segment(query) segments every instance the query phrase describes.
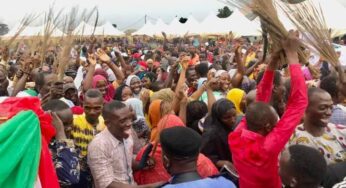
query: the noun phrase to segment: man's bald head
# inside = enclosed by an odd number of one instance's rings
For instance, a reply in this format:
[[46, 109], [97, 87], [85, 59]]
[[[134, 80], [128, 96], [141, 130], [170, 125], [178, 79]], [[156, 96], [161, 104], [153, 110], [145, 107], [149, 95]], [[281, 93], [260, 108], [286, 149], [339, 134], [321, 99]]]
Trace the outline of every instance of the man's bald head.
[[266, 103], [262, 102], [255, 102], [248, 106], [248, 107], [245, 115], [248, 127], [248, 129], [254, 132], [264, 135], [264, 136], [270, 132], [274, 127], [277, 122], [278, 118], [278, 116], [276, 112], [273, 107]]

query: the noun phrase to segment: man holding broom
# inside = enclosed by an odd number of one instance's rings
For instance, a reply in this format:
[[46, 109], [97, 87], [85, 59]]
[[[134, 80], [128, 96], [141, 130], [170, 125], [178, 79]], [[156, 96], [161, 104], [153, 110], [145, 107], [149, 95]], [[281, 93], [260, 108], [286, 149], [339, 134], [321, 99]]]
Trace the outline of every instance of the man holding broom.
[[307, 105], [307, 93], [304, 79], [299, 62], [297, 53], [300, 43], [296, 37], [294, 32], [290, 32], [288, 38], [284, 41], [282, 45], [288, 61], [291, 75], [291, 93], [286, 107], [286, 111], [278, 122], [278, 116], [273, 107], [268, 104], [270, 99], [273, 86], [273, 72], [277, 66], [278, 54], [274, 54], [261, 82], [257, 88], [257, 101], [249, 106], [246, 112], [245, 117], [236, 129], [229, 136], [228, 140], [232, 154], [234, 164], [239, 174], [241, 188], [278, 188], [282, 187], [278, 171], [278, 156], [288, 141], [295, 128], [299, 123], [304, 114], [305, 109]]

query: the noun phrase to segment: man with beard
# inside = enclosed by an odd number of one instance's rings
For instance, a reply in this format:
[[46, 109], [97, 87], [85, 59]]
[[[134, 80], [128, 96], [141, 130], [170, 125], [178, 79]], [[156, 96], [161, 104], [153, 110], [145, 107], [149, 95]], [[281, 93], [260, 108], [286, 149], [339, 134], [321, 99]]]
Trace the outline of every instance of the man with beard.
[[332, 98], [328, 92], [319, 88], [310, 88], [308, 94], [308, 107], [307, 107], [303, 124], [299, 125], [296, 129], [294, 133], [289, 142], [289, 145], [293, 145], [298, 144], [309, 146], [314, 148], [318, 150], [322, 153], [326, 160], [328, 164], [331, 164], [346, 161], [346, 128], [341, 125], [336, 125], [328, 122], [332, 114], [333, 104]]

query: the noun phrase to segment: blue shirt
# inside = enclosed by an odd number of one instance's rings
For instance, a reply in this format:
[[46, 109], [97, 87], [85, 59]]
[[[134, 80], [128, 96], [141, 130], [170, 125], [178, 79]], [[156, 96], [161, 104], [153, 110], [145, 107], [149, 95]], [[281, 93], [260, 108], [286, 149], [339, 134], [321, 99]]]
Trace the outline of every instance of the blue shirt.
[[332, 114], [330, 119], [330, 123], [332, 123], [336, 125], [346, 125], [346, 112], [343, 110], [341, 105], [334, 105], [332, 110]]
[[162, 187], [165, 188], [236, 188], [236, 186], [229, 180], [221, 176], [220, 177], [214, 178], [208, 178], [195, 181], [188, 182], [184, 183], [176, 184], [169, 184]]

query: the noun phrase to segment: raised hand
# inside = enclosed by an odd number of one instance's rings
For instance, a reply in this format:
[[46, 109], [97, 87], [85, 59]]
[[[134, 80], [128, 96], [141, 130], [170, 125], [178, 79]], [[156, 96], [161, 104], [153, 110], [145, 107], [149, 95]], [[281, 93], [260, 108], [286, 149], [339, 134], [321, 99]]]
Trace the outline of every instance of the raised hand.
[[183, 69], [186, 70], [187, 70], [189, 63], [191, 59], [191, 57], [189, 56], [184, 56], [181, 61], [180, 63]]
[[207, 89], [210, 89], [214, 91], [214, 90], [218, 89], [219, 85], [219, 80], [216, 78], [214, 77], [209, 80], [208, 81], [206, 85]]
[[268, 64], [268, 68], [269, 70], [273, 70], [273, 71], [278, 69], [280, 63], [279, 59], [280, 61], [280, 55], [282, 51], [283, 50], [278, 50], [280, 51], [277, 51], [271, 54], [271, 56]]
[[63, 123], [62, 121], [55, 112], [50, 112], [50, 114], [52, 117], [52, 123], [56, 130], [56, 139], [65, 139], [66, 137]]
[[99, 49], [98, 49], [96, 53], [96, 54], [101, 61], [106, 63], [110, 63], [111, 62], [111, 58], [103, 51], [105, 50]]
[[95, 66], [97, 64], [96, 57], [94, 54], [89, 54], [88, 56], [88, 60], [91, 65]]
[[293, 63], [297, 63], [299, 62], [298, 55], [297, 51], [301, 45], [299, 38], [297, 36], [296, 32], [292, 31], [290, 31], [287, 38], [286, 39], [282, 41], [282, 46], [284, 50], [287, 57], [288, 61], [289, 64]]

